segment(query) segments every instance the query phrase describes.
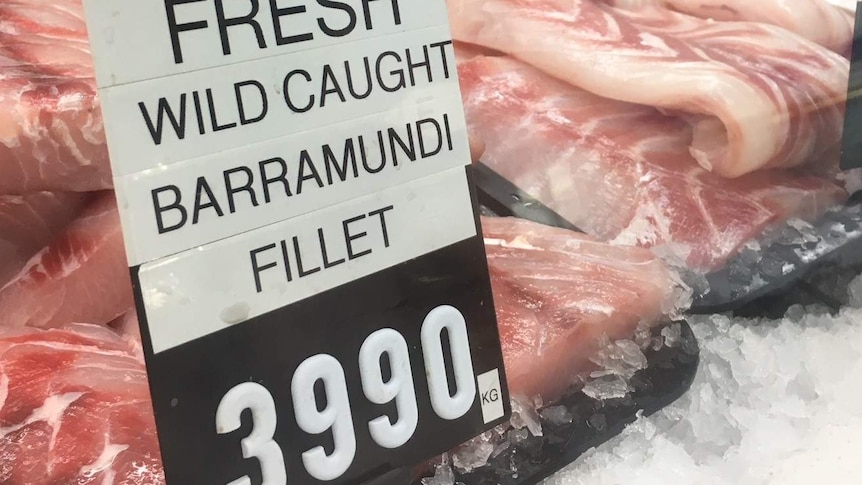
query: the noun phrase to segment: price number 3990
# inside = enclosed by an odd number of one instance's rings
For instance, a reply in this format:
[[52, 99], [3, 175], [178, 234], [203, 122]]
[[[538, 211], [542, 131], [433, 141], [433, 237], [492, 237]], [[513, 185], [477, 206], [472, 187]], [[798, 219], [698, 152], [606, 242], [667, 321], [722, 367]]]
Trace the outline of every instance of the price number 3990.
[[[292, 378], [291, 392], [296, 422], [305, 433], [317, 435], [331, 430], [334, 443], [334, 451], [327, 455], [322, 445], [302, 452], [302, 462], [309, 475], [321, 481], [335, 480], [344, 474], [352, 464], [356, 453], [355, 425], [351, 410], [344, 370], [338, 359], [326, 354], [318, 354], [307, 359], [298, 366]], [[409, 441], [417, 428], [419, 414], [407, 342], [397, 330], [385, 328], [371, 334], [360, 347], [358, 361], [363, 393], [372, 404], [383, 405], [395, 401], [398, 416], [394, 423], [386, 414], [370, 420], [367, 424], [371, 437], [379, 446], [389, 449], [399, 448]], [[421, 329], [421, 343], [431, 403], [434, 412], [442, 419], [454, 420], [463, 416], [472, 408], [476, 395], [476, 386], [466, 323], [462, 313], [452, 306], [439, 306], [426, 316]], [[236, 386], [223, 397], [216, 411], [216, 430], [220, 435], [235, 431], [241, 427], [241, 413], [247, 409], [251, 411], [254, 425], [252, 432], [240, 442], [244, 458], [256, 458], [260, 465], [263, 485], [286, 485], [287, 478], [282, 449], [274, 439], [277, 422], [276, 405], [270, 392], [260, 384], [247, 382]], [[445, 328], [448, 332], [456, 392], [451, 392], [444, 359], [442, 333]], [[327, 406], [319, 410], [313, 386], [322, 380]], [[388, 354], [390, 377], [385, 380], [380, 358]], [[245, 476], [233, 481], [228, 485], [251, 485], [251, 478]]]

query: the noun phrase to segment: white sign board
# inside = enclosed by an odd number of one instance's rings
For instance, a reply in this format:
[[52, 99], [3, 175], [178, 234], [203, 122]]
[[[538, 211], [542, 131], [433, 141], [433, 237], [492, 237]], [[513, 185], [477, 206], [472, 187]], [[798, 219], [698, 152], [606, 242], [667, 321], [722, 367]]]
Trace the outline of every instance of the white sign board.
[[[410, 468], [504, 421], [510, 410], [487, 268], [469, 172], [470, 154], [445, 0], [84, 0], [126, 248], [132, 275], [167, 483], [245, 483], [257, 476], [267, 485], [349, 483], [372, 479], [383, 465]], [[243, 428], [240, 416], [250, 408], [254, 430]], [[392, 404], [397, 406], [397, 418], [386, 415]]]

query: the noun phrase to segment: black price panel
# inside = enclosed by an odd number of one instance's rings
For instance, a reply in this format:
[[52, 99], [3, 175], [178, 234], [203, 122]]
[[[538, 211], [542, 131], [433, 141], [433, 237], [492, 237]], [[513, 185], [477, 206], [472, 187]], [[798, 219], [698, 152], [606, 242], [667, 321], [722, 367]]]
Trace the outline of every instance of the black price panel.
[[509, 409], [497, 329], [481, 237], [476, 237], [352, 282], [226, 330], [155, 355], [148, 352], [148, 367], [153, 377], [151, 387], [168, 483], [285, 484], [358, 483], [398, 467], [418, 464], [504, 421]]

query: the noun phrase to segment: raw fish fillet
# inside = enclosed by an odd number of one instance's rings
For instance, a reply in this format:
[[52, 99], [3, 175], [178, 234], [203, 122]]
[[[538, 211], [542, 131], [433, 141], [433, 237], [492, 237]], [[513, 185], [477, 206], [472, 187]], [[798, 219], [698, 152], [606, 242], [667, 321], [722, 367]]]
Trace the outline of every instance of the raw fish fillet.
[[79, 218], [74, 221], [48, 246], [33, 256], [15, 278], [0, 290], [0, 326], [58, 327], [71, 323], [82, 322], [105, 325], [132, 307], [133, 298], [119, 217], [113, 192], [103, 192], [86, 208]]
[[710, 173], [695, 164], [686, 148], [691, 140], [691, 126], [676, 117], [666, 116], [651, 108], [602, 98], [559, 81], [519, 61], [506, 57], [477, 57], [458, 65], [469, 133], [483, 141], [486, 148], [481, 161], [582, 230], [602, 240], [649, 247], [665, 246], [692, 268], [713, 269], [772, 224], [796, 216], [810, 221], [847, 197], [845, 191], [822, 177], [794, 175], [782, 170], [759, 172], [731, 180]]
[[595, 356], [604, 335], [613, 340], [632, 338], [640, 324], [649, 325], [659, 322], [663, 314], [674, 311], [683, 294], [677, 280], [662, 262], [645, 249], [611, 245], [596, 241], [588, 236], [515, 218], [482, 218], [482, 225], [508, 382], [512, 394], [531, 398], [540, 395], [545, 402], [555, 401], [583, 373], [594, 368], [589, 359]]
[[512, 55], [572, 84], [608, 98], [686, 112], [695, 128], [690, 151], [701, 166], [725, 177], [737, 177], [763, 168], [796, 166], [805, 162], [835, 164], [843, 126], [843, 109], [849, 74], [849, 60], [782, 28], [754, 22], [712, 22], [654, 7], [630, 11], [583, 0], [448, 0], [453, 36], [460, 41], [480, 45]]
[[142, 359], [144, 358], [140, 328], [136, 310], [131, 308], [118, 318], [108, 324], [108, 327], [113, 329], [121, 336], [128, 341], [135, 354]]
[[18, 196], [0, 196], [0, 286], [2, 286], [22, 268], [29, 258], [48, 244], [55, 235], [77, 216], [88, 198], [84, 194], [39, 192]]
[[67, 484], [118, 485], [161, 485], [165, 484], [144, 362], [131, 352], [127, 342], [106, 328], [89, 325], [73, 325], [60, 329], [45, 330], [0, 328], [0, 382], [3, 392], [0, 401], [0, 483], [7, 485], [63, 485]]
[[82, 2], [78, 0], [4, 0], [0, 6], [0, 40], [4, 51], [11, 58], [27, 64], [36, 66], [49, 73], [67, 75], [73, 77], [93, 77], [93, 66]]
[[20, 194], [32, 191], [91, 191], [111, 188], [112, 182], [108, 154], [87, 36], [80, 2], [64, 0], [60, 2], [11, 0], [0, 3], [0, 175], [0, 193]]
[[798, 34], [829, 49], [842, 54], [847, 50], [853, 40], [853, 18], [846, 9], [837, 7], [826, 0], [634, 0], [607, 0], [613, 5], [626, 8], [638, 8], [649, 5], [662, 5], [676, 11], [702, 18], [723, 21], [752, 21], [776, 25]]

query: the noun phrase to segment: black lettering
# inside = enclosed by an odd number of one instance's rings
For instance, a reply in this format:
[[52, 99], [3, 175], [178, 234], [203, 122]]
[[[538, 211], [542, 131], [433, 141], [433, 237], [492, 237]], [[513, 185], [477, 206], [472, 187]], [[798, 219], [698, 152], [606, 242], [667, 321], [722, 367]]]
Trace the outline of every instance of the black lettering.
[[402, 21], [401, 19], [400, 12], [399, 0], [391, 0], [392, 3], [393, 15], [395, 25], [401, 25]]
[[355, 153], [354, 144], [352, 139], [348, 139], [345, 143], [343, 157], [340, 167], [336, 158], [332, 150], [328, 144], [323, 146], [323, 153], [327, 177], [328, 184], [332, 185], [334, 181], [332, 172], [335, 171], [339, 179], [343, 182], [347, 180], [348, 164], [352, 167], [353, 178], [358, 178], [359, 174]]
[[453, 150], [453, 144], [448, 114], [444, 114], [443, 118], [444, 122], [444, 130], [446, 134], [448, 150], [451, 151]]
[[286, 277], [288, 282], [293, 282], [293, 276], [289, 259], [287, 243], [284, 239], [280, 243], [283, 259], [285, 266]]
[[259, 48], [262, 49], [267, 48], [260, 24], [253, 19], [260, 10], [259, 0], [249, 0], [251, 3], [251, 12], [246, 15], [229, 19], [225, 17], [224, 5], [223, 4], [224, 0], [215, 0], [215, 6], [222, 47], [224, 55], [231, 55], [230, 41], [227, 32], [227, 28], [244, 24], [251, 26], [254, 31]]
[[428, 46], [424, 45], [422, 47], [424, 57], [424, 61], [414, 63], [411, 54], [411, 49], [406, 49], [406, 61], [408, 73], [409, 73], [411, 86], [416, 86], [415, 71], [418, 68], [425, 67], [429, 84], [433, 79], [433, 75], [429, 55]]
[[179, 40], [179, 34], [183, 32], [207, 28], [209, 24], [205, 21], [200, 21], [177, 24], [175, 6], [198, 2], [205, 0], [165, 0], [165, 4], [168, 27], [170, 33], [175, 63], [176, 64], [181, 64], [184, 62]]
[[354, 79], [350, 67], [350, 61], [345, 61], [344, 63], [347, 80], [348, 90], [353, 98], [359, 100], [367, 98], [372, 92], [372, 87], [373, 89], [371, 68], [369, 59], [367, 56], [363, 58], [365, 70], [366, 82], [367, 89], [362, 93], [357, 93], [354, 84]]
[[[247, 167], [239, 167], [228, 170], [223, 173], [227, 193], [230, 212], [232, 214], [236, 212], [235, 200], [235, 195], [241, 192], [247, 192], [254, 207], [258, 207], [257, 197], [252, 187], [254, 180], [252, 170]], [[246, 182], [242, 185], [238, 187], [234, 187], [230, 176], [237, 173], [244, 173], [246, 176]]]
[[446, 46], [454, 43], [450, 39], [449, 41], [439, 42], [430, 44], [430, 47], [440, 49], [443, 66], [445, 79], [449, 79], [450, 76], [449, 71], [449, 63], [446, 50]]
[[412, 129], [412, 127], [409, 123], [405, 125], [407, 129], [407, 135], [409, 146], [406, 145], [396, 130], [392, 128], [388, 128], [387, 132], [388, 134], [389, 144], [392, 155], [393, 166], [398, 166], [398, 158], [395, 145], [397, 143], [400, 147], [402, 152], [412, 161], [416, 161], [416, 154]]
[[[292, 197], [292, 195], [289, 184], [286, 177], [287, 175], [287, 163], [281, 158], [276, 157], [259, 163], [259, 168], [262, 184], [265, 202], [270, 204], [271, 200], [270, 185], [277, 182], [281, 182], [283, 186], [286, 197]], [[270, 177], [267, 173], [266, 167], [273, 163], [278, 164], [281, 168], [281, 173], [274, 177]]]
[[[320, 107], [325, 107], [327, 96], [331, 94], [337, 94], [343, 104], [346, 100], [330, 65], [324, 65], [323, 74], [323, 79], [321, 91]], [[327, 87], [331, 83], [333, 87]]]
[[180, 107], [179, 120], [175, 115], [173, 110], [165, 97], [159, 98], [157, 110], [157, 120], [154, 128], [152, 120], [144, 102], [139, 102], [138, 105], [153, 140], [156, 145], [160, 145], [162, 141], [164, 122], [164, 117], [167, 116], [179, 140], [183, 140], [185, 136], [186, 104], [187, 94], [183, 92], [180, 96]]
[[349, 18], [348, 24], [344, 28], [338, 29], [331, 28], [323, 18], [318, 18], [317, 22], [320, 28], [327, 36], [334, 37], [342, 37], [348, 35], [355, 29], [357, 21], [357, 17], [353, 7], [346, 3], [332, 0], [318, 0], [318, 4], [325, 8], [340, 10], [346, 12]]
[[206, 133], [204, 123], [202, 107], [200, 98], [198, 90], [192, 92], [193, 99], [193, 103], [195, 108], [196, 116], [197, 121], [199, 130], [199, 134], [203, 135]]
[[360, 135], [359, 140], [362, 156], [364, 169], [370, 174], [378, 173], [384, 169], [387, 161], [385, 146], [383, 138], [383, 132], [379, 130], [377, 135], [378, 139], [378, 146], [380, 150], [380, 163], [378, 167], [374, 168], [370, 167], [369, 165], [363, 137]]
[[406, 80], [404, 70], [392, 70], [389, 74], [398, 78], [398, 83], [394, 86], [388, 86], [384, 81], [382, 77], [382, 69], [381, 65], [384, 59], [388, 57], [394, 58], [399, 63], [403, 61], [397, 53], [390, 51], [386, 51], [379, 56], [376, 62], [376, 75], [378, 83], [386, 92], [394, 92], [406, 87]]
[[216, 111], [212, 88], [208, 88], [205, 90], [210, 114], [210, 118], [212, 125], [213, 132], [216, 132], [236, 127], [237, 123], [235, 122], [224, 125], [219, 125], [216, 115]]
[[[188, 220], [188, 216], [187, 211], [181, 202], [181, 191], [176, 185], [169, 185], [152, 190], [151, 194], [156, 218], [158, 231], [160, 235], [182, 228]], [[165, 226], [163, 214], [171, 210], [175, 210], [179, 211], [180, 218], [179, 222], [169, 227]], [[165, 192], [172, 192], [175, 200], [167, 205], [163, 205], [159, 195]]]
[[326, 269], [342, 264], [346, 261], [344, 258], [331, 262], [328, 259], [328, 254], [326, 249], [326, 245], [323, 228], [318, 228], [318, 235], [320, 243], [323, 263], [323, 267]]
[[321, 271], [321, 267], [316, 267], [308, 271], [305, 271], [303, 264], [298, 238], [295, 235], [292, 240], [296, 258], [299, 276], [301, 277], [305, 277], [318, 272]]
[[369, 213], [369, 216], [379, 215], [380, 219], [382, 233], [384, 240], [384, 244], [387, 249], [390, 245], [388, 231], [385, 218], [385, 213], [389, 211], [394, 209], [393, 205], [373, 211]]
[[[421, 120], [416, 124], [417, 128], [417, 134], [420, 154], [422, 158], [427, 158], [438, 154], [442, 150], [443, 144], [443, 134], [439, 123], [433, 119], [429, 118]], [[427, 139], [423, 135], [423, 126], [428, 124], [432, 125], [433, 129], [436, 133], [436, 146], [429, 151], [425, 143]]]
[[[306, 150], [303, 150], [300, 155], [300, 160], [299, 179], [297, 183], [296, 191], [297, 195], [301, 194], [303, 185], [306, 181], [312, 179], [316, 181], [319, 188], [323, 188], [324, 186], [323, 182], [319, 175], [317, 170], [312, 161], [310, 156]], [[311, 173], [306, 174], [306, 170]]]
[[260, 266], [257, 258], [258, 254], [276, 248], [276, 244], [272, 244], [250, 251], [251, 264], [257, 293], [262, 293], [262, 287], [260, 275], [262, 271], [274, 268], [278, 265], [275, 262], [269, 263], [263, 266]]
[[[366, 24], [366, 30], [372, 30], [373, 26], [369, 7], [371, 2], [377, 0], [362, 0], [365, 24]], [[401, 25], [400, 8], [397, 0], [391, 0], [392, 9], [395, 25]]]
[[352, 242], [367, 236], [367, 232], [363, 232], [355, 235], [350, 233], [349, 225], [355, 222], [365, 219], [366, 215], [362, 215], [343, 221], [343, 230], [345, 238], [348, 256], [349, 260], [354, 260], [372, 253], [371, 249], [355, 254], [354, 255]]
[[294, 113], [305, 113], [312, 109], [315, 103], [315, 96], [312, 94], [307, 105], [303, 108], [299, 108], [294, 105], [291, 99], [290, 92], [290, 81], [293, 76], [298, 74], [303, 76], [308, 82], [312, 82], [312, 78], [308, 72], [301, 69], [297, 69], [287, 74], [283, 83], [283, 95], [288, 106]]
[[[234, 86], [239, 111], [240, 123], [242, 125], [252, 124], [260, 121], [265, 117], [268, 112], [268, 101], [265, 89], [262, 84], [254, 80], [251, 80], [243, 82], [237, 83]], [[245, 100], [242, 95], [242, 88], [247, 86], [254, 86], [258, 91], [260, 95], [262, 105], [260, 114], [252, 118], [247, 118], [245, 107]]]
[[[197, 180], [196, 196], [192, 222], [193, 225], [198, 223], [200, 212], [206, 209], [212, 208], [217, 212], [218, 217], [222, 217], [224, 214], [221, 208], [218, 204], [205, 177], [199, 177]], [[206, 201], [204, 201], [204, 196], [206, 196]]]
[[279, 8], [277, 4], [277, 0], [270, 0], [270, 5], [272, 12], [274, 31], [275, 29], [276, 42], [278, 46], [313, 40], [314, 37], [312, 33], [299, 34], [287, 37], [284, 36], [281, 24], [281, 17], [306, 12], [306, 7], [301, 5], [283, 8]]

